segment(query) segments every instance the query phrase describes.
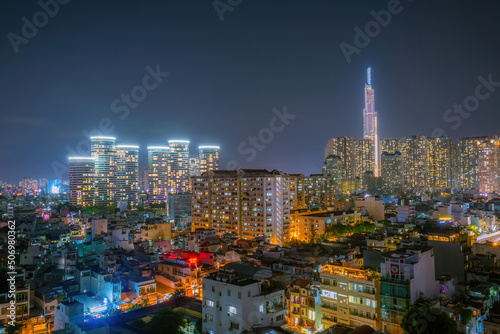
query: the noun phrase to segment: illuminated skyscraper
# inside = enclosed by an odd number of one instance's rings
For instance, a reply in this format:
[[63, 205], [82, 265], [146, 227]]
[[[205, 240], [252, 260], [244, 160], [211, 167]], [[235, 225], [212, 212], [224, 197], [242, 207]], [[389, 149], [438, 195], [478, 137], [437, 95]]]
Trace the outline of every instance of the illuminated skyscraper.
[[374, 141], [370, 139], [358, 139], [354, 141], [354, 161], [355, 177], [362, 179], [364, 173], [368, 171], [370, 172], [374, 172], [375, 166], [375, 154]]
[[200, 173], [202, 174], [211, 170], [219, 170], [219, 146], [199, 146], [199, 155]]
[[168, 166], [169, 173], [168, 178], [168, 192], [172, 194], [189, 192], [190, 187], [189, 180], [189, 141], [183, 140], [168, 140], [169, 145]]
[[95, 203], [96, 188], [95, 190], [95, 157], [69, 157], [69, 200], [71, 205], [84, 207], [89, 206], [93, 206]]
[[377, 113], [375, 110], [375, 95], [374, 90], [371, 83], [371, 69], [370, 66], [367, 70], [367, 82], [365, 86], [365, 106], [363, 110], [363, 121], [364, 139], [369, 139], [374, 142], [375, 166], [374, 173], [376, 177], [380, 176], [380, 159], [378, 138], [377, 121]]
[[168, 166], [168, 157], [170, 149], [169, 147], [159, 146], [150, 146], [148, 149], [148, 180], [149, 186], [148, 199], [150, 203], [157, 204], [166, 203], [168, 194], [168, 175], [169, 171]]
[[459, 179], [458, 158], [458, 154], [457, 145], [453, 143], [452, 142], [450, 149], [451, 154], [450, 158], [451, 162], [452, 184], [451, 186], [453, 190], [459, 189]]
[[419, 193], [426, 191], [428, 186], [428, 150], [427, 137], [420, 135], [402, 138], [401, 142], [402, 164], [403, 186], [404, 190]]
[[304, 174], [289, 174], [289, 178], [290, 190], [289, 194], [290, 204], [290, 210], [298, 209], [302, 209], [306, 207], [305, 203], [304, 184]]
[[341, 176], [342, 180], [347, 181], [354, 179], [354, 141], [352, 137], [334, 137], [329, 140], [326, 145], [325, 150], [325, 159], [331, 155], [339, 157], [342, 163]]
[[465, 191], [479, 192], [479, 177], [478, 166], [479, 154], [478, 147], [480, 143], [492, 139], [488, 137], [469, 137], [467, 138], [463, 138], [459, 140], [457, 149], [458, 157], [459, 188]]
[[323, 175], [327, 176], [328, 179], [336, 182], [340, 184], [342, 180], [342, 161], [339, 156], [329, 155], [325, 160], [323, 167], [322, 166]]
[[115, 192], [116, 194], [116, 172], [115, 141], [115, 137], [109, 137], [97, 136], [95, 137], [91, 137], [91, 153], [92, 157], [95, 157], [95, 176], [96, 196], [95, 205], [108, 205], [116, 203]]
[[428, 137], [428, 155], [429, 159], [428, 180], [428, 186], [433, 188], [433, 190], [437, 190], [452, 189], [452, 159], [451, 161], [452, 148], [451, 137]]
[[382, 188], [385, 193], [391, 195], [397, 195], [401, 194], [402, 190], [402, 171], [401, 173], [402, 158], [401, 154], [398, 150], [394, 153], [389, 153], [385, 151], [381, 156], [381, 166]]
[[478, 167], [479, 189], [479, 195], [485, 195], [490, 194], [498, 191], [497, 175], [498, 173], [498, 141], [493, 139], [478, 142]]
[[401, 140], [397, 138], [386, 138], [380, 140], [380, 152], [381, 156], [384, 152], [390, 153], [388, 154], [393, 154], [398, 151], [401, 151]]
[[117, 183], [116, 197], [117, 201], [124, 201], [131, 205], [135, 205], [138, 203], [139, 183], [139, 147], [130, 145], [116, 145], [116, 162], [117, 170], [116, 185]]

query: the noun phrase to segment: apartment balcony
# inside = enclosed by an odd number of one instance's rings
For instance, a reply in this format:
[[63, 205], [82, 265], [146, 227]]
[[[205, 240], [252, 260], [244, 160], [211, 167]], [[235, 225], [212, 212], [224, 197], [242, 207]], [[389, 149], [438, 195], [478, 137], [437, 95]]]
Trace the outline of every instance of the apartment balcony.
[[324, 314], [335, 315], [336, 317], [337, 313], [337, 308], [332, 305], [324, 304], [322, 305], [321, 306], [321, 312]]
[[333, 326], [337, 324], [337, 321], [334, 321], [333, 317], [327, 317], [323, 316], [321, 320], [321, 323], [325, 325], [325, 327], [328, 327]]
[[360, 314], [355, 314], [354, 312], [350, 311], [350, 318], [356, 321], [356, 322], [366, 324], [371, 326], [375, 326], [377, 321], [377, 320], [373, 318], [369, 318], [365, 316], [361, 316]]
[[266, 309], [266, 313], [268, 314], [281, 312], [281, 311], [285, 310], [285, 307], [283, 305], [279, 304], [271, 306], [267, 306]]

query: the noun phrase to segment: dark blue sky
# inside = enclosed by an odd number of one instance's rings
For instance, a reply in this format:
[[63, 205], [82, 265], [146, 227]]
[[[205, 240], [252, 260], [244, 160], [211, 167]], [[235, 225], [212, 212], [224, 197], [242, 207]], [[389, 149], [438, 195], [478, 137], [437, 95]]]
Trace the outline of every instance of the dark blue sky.
[[[339, 47], [340, 42], [353, 43], [355, 25], [363, 29], [373, 18], [369, 11], [386, 9], [389, 1], [280, 1], [244, 0], [220, 19], [211, 1], [113, 1], [73, 0], [59, 8], [59, 12], [15, 53], [8, 36], [10, 32], [22, 36], [23, 16], [33, 23], [33, 15], [42, 9], [36, 1], [4, 0], [0, 6], [0, 52], [1, 58], [0, 69], [2, 144], [0, 148], [0, 180], [17, 182], [23, 176], [55, 178], [52, 163], [65, 164], [69, 146], [74, 149], [84, 139], [83, 130], [98, 129], [100, 120], [109, 118], [115, 128], [113, 133], [121, 143], [141, 145], [143, 166], [147, 145], [164, 145], [168, 139], [190, 139], [193, 151], [199, 144], [217, 144], [221, 146], [222, 168], [231, 160], [237, 160], [242, 167], [278, 169], [288, 172], [316, 173], [320, 171], [325, 143], [332, 136], [362, 136], [363, 91], [366, 67], [371, 65], [379, 122], [379, 138], [417, 134], [431, 135], [433, 128], [440, 127], [453, 138], [498, 133], [500, 92], [493, 92], [456, 131], [442, 119], [445, 110], [473, 95], [480, 75], [500, 81], [498, 1], [461, 1], [401, 0], [401, 13], [392, 15], [391, 22], [347, 63]], [[157, 64], [169, 75], [123, 120], [110, 108], [113, 101], [142, 83], [148, 65], [154, 69]], [[239, 144], [269, 125], [275, 107], [281, 111], [286, 104], [287, 112], [297, 116], [250, 162], [236, 150]]]

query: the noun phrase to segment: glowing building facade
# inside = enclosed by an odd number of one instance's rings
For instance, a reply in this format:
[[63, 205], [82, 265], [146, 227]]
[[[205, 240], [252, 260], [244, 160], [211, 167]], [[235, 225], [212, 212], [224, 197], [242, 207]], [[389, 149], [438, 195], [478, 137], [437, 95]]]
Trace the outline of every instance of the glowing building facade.
[[289, 227], [290, 215], [290, 201], [289, 194], [290, 190], [289, 177], [284, 173], [278, 171], [256, 170], [245, 170], [241, 169], [237, 171], [211, 171], [204, 175], [191, 178], [192, 186], [192, 199], [191, 203], [192, 225], [193, 232], [196, 228], [213, 228], [220, 235], [228, 232], [238, 234], [244, 239], [249, 239], [257, 237], [267, 237], [271, 243], [281, 245], [285, 242], [285, 231]]
[[168, 169], [168, 192], [173, 194], [180, 193], [185, 193], [190, 191], [189, 178], [189, 141], [185, 140], [169, 140]]
[[116, 172], [117, 174], [116, 164], [115, 137], [109, 137], [97, 136], [95, 137], [91, 137], [91, 154], [95, 159], [95, 180], [96, 194], [95, 205], [109, 205], [116, 202]]
[[71, 205], [76, 206], [93, 206], [95, 203], [96, 188], [95, 190], [95, 157], [69, 157], [69, 200]]
[[355, 177], [362, 178], [365, 172], [369, 171], [371, 172], [375, 172], [375, 148], [374, 141], [370, 139], [358, 139], [354, 141], [354, 161]]
[[202, 174], [212, 170], [219, 170], [219, 146], [199, 146], [199, 163], [200, 173]]
[[479, 145], [483, 142], [492, 139], [488, 137], [469, 137], [467, 138], [463, 138], [459, 140], [457, 148], [458, 160], [459, 188], [465, 191], [479, 192], [479, 174], [478, 170], [479, 156]]
[[169, 172], [168, 165], [168, 159], [170, 148], [167, 146], [150, 146], [148, 149], [148, 184], [149, 191], [148, 198], [149, 202], [155, 204], [166, 203], [168, 194], [168, 176]]
[[498, 191], [498, 182], [497, 178], [498, 172], [498, 140], [490, 139], [492, 140], [485, 140], [481, 142], [478, 142], [478, 176], [479, 194], [484, 196]]
[[117, 171], [116, 176], [116, 200], [126, 202], [131, 205], [135, 205], [138, 203], [139, 181], [139, 147], [131, 145], [116, 145], [116, 167]]
[[402, 173], [401, 169], [402, 163], [402, 157], [400, 152], [397, 151], [394, 153], [383, 152], [381, 156], [381, 166], [382, 188], [383, 192], [390, 195], [397, 195], [401, 194], [402, 190]]
[[378, 138], [377, 121], [377, 113], [375, 110], [375, 93], [371, 83], [371, 70], [370, 66], [367, 70], [367, 81], [365, 85], [365, 106], [363, 110], [363, 129], [364, 139], [368, 139], [372, 141], [374, 145], [374, 149], [375, 159], [374, 161], [375, 167], [374, 173], [376, 177], [380, 176], [380, 159]]
[[404, 137], [401, 142], [402, 164], [403, 187], [407, 191], [419, 193], [426, 191], [428, 184], [428, 144], [426, 136], [419, 135], [415, 136]]
[[339, 157], [342, 163], [341, 174], [341, 180], [354, 180], [354, 141], [352, 137], [333, 137], [335, 138], [330, 138], [326, 145], [325, 150], [325, 159], [331, 155]]
[[401, 151], [401, 140], [398, 138], [385, 138], [380, 140], [380, 152], [381, 156], [384, 152], [390, 153], [388, 154], [393, 154], [397, 151]]
[[451, 158], [452, 150], [452, 143], [450, 137], [428, 137], [428, 156], [429, 160], [428, 165], [428, 187], [433, 190], [437, 190], [452, 189], [452, 156]]

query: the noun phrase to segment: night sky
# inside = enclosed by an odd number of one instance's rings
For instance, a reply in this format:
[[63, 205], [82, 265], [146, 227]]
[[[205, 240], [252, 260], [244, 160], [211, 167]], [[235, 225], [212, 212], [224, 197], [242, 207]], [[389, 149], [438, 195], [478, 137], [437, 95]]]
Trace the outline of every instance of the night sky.
[[[347, 62], [339, 46], [343, 42], [354, 46], [355, 27], [362, 29], [375, 18], [369, 12], [387, 9], [389, 1], [289, 1], [244, 0], [224, 13], [222, 22], [211, 1], [111, 1], [73, 0], [59, 7], [58, 13], [41, 24], [37, 34], [14, 48], [8, 36], [22, 36], [23, 16], [30, 22], [41, 7], [36, 1], [3, 0], [0, 6], [1, 63], [0, 69], [2, 144], [0, 148], [0, 180], [16, 182], [23, 176], [53, 178], [57, 176], [51, 165], [67, 165], [68, 147], [76, 151], [78, 145], [86, 149], [84, 132], [99, 129], [99, 123], [108, 120], [115, 129], [104, 134], [117, 136], [119, 143], [141, 145], [141, 167], [145, 166], [147, 145], [165, 145], [168, 139], [190, 139], [193, 153], [199, 145], [221, 145], [221, 169], [235, 159], [241, 167], [276, 169], [291, 173], [320, 173], [326, 141], [335, 136], [362, 137], [363, 92], [366, 67], [371, 66], [379, 125], [379, 138], [424, 134], [430, 136], [437, 126], [454, 139], [467, 136], [499, 134], [500, 86], [456, 129], [442, 119], [444, 111], [475, 93], [479, 75], [500, 82], [499, 1], [460, 1], [402, 0], [391, 21]], [[251, 162], [238, 152], [238, 145], [269, 125], [274, 109], [282, 111], [285, 105], [289, 114], [296, 115]], [[124, 112], [113, 112], [112, 102], [143, 84], [148, 65], [153, 71], [158, 64], [161, 71], [170, 73], [136, 105], [123, 120]]]

